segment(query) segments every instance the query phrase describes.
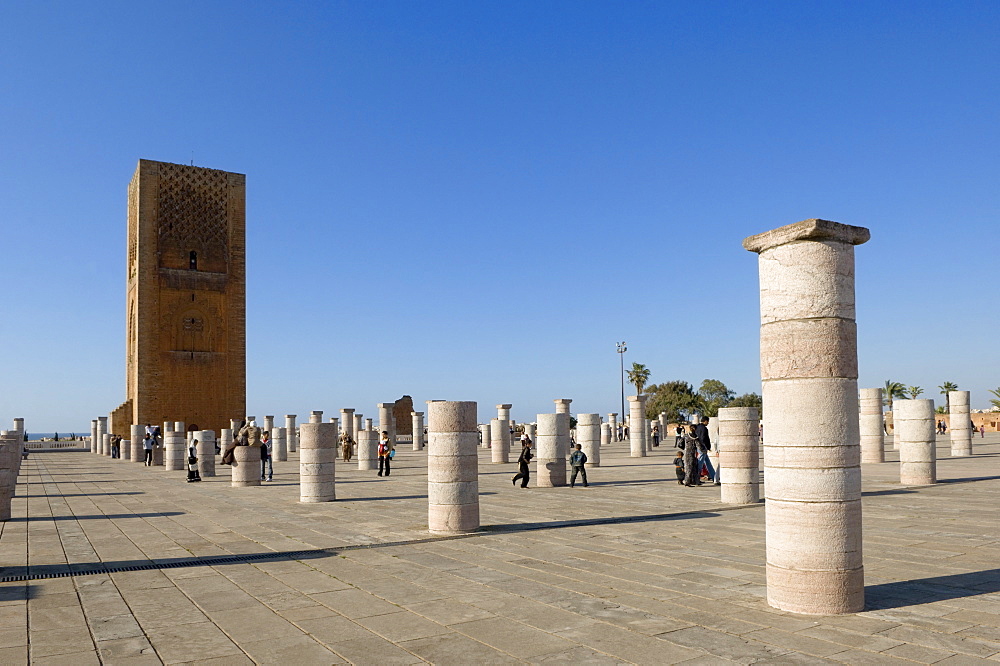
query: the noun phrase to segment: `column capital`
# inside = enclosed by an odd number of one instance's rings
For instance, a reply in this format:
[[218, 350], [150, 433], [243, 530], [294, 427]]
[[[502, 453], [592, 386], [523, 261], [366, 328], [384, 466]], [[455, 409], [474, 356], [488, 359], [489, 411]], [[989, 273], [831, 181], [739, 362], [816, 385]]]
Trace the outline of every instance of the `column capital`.
[[748, 237], [741, 242], [745, 249], [752, 252], [759, 253], [778, 246], [793, 242], [806, 240], [827, 241], [839, 242], [852, 245], [860, 245], [870, 240], [870, 232], [867, 228], [849, 225], [821, 219], [814, 218], [781, 227], [759, 234]]

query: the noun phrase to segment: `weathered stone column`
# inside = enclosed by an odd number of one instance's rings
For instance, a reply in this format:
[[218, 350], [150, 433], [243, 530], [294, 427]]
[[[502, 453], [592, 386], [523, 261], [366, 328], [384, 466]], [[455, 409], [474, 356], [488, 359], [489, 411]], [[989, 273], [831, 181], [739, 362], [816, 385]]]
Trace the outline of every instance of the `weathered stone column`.
[[737, 504], [751, 504], [760, 502], [759, 443], [759, 414], [756, 408], [747, 407], [719, 408], [718, 422], [719, 427], [717, 440], [713, 442], [713, 447], [719, 451], [721, 464], [727, 470], [721, 477], [721, 500], [726, 503]]
[[111, 455], [111, 433], [105, 433], [102, 438], [102, 448], [104, 455], [109, 456]]
[[300, 502], [307, 503], [327, 502], [335, 500], [335, 467], [337, 455], [337, 442], [339, 431], [337, 420], [327, 423], [310, 423], [301, 425], [299, 448], [300, 460]]
[[355, 440], [357, 440], [357, 433], [364, 429], [363, 414], [356, 413], [354, 416], [354, 426]]
[[869, 230], [822, 220], [808, 220], [745, 239], [743, 247], [759, 254], [761, 305], [761, 358], [765, 435], [767, 595], [769, 605], [790, 612], [826, 615], [861, 611], [864, 607], [860, 455], [854, 279], [854, 246], [869, 240]]
[[183, 422], [179, 422], [180, 429], [175, 422], [172, 431], [164, 433], [164, 471], [181, 471], [186, 470], [186, 453], [187, 445]]
[[131, 439], [123, 439], [120, 444], [120, 461], [132, 461], [132, 455], [133, 447]]
[[481, 444], [482, 448], [491, 448], [491, 424], [484, 424], [478, 426], [480, 431], [481, 437]]
[[900, 484], [905, 485], [928, 485], [936, 483], [936, 427], [933, 399], [922, 399], [902, 400], [896, 399], [894, 403], [894, 414], [896, 427], [900, 434]]
[[283, 462], [288, 460], [287, 439], [287, 430], [283, 427], [277, 427], [272, 432], [272, 445], [273, 459], [272, 463], [279, 461]]
[[569, 414], [537, 414], [536, 457], [536, 487], [559, 487], [567, 485], [567, 460], [569, 444]]
[[380, 435], [383, 431], [388, 433], [390, 445], [394, 448], [396, 443], [396, 431], [393, 410], [396, 403], [378, 403], [379, 425], [379, 429]]
[[100, 455], [110, 455], [110, 451], [105, 449], [105, 435], [109, 433], [107, 429], [108, 423], [108, 417], [102, 416], [97, 418], [97, 453]]
[[609, 423], [601, 423], [601, 447], [603, 448], [610, 445], [612, 439], [611, 428]]
[[508, 421], [499, 419], [492, 419], [490, 424], [491, 432], [490, 440], [491, 450], [491, 459], [492, 463], [505, 463], [509, 462], [509, 453], [511, 441], [509, 429]]
[[424, 421], [423, 423], [424, 412], [411, 412], [412, 424], [412, 451], [421, 451], [424, 447]]
[[893, 439], [892, 444], [893, 450], [900, 450], [900, 435], [895, 419], [895, 415], [893, 412], [893, 428], [892, 437]]
[[477, 402], [439, 401], [428, 405], [428, 419], [431, 424], [428, 440], [428, 523], [430, 532], [438, 534], [458, 534], [472, 532], [480, 528], [477, 443], [478, 437], [476, 433]]
[[970, 411], [970, 391], [950, 391], [948, 395], [950, 404], [949, 429], [951, 440], [951, 456], [956, 457], [972, 456], [972, 445]]
[[274, 424], [274, 415], [265, 415], [263, 425], [263, 431], [267, 432], [273, 436]]
[[204, 478], [212, 477], [216, 477], [216, 467], [215, 452], [216, 438], [214, 430], [203, 430], [194, 432], [194, 437], [199, 441], [196, 450], [198, 461], [198, 467], [200, 476]]
[[868, 389], [860, 389], [860, 409], [859, 420], [860, 442], [860, 463], [879, 463], [884, 462], [884, 433], [882, 403], [882, 388], [870, 388]]
[[512, 407], [512, 404], [499, 404], [495, 406], [498, 411], [498, 415], [497, 417], [499, 420], [510, 421], [510, 411]]
[[321, 409], [317, 411], [311, 411], [309, 423], [322, 423], [323, 412]]
[[572, 403], [572, 399], [554, 399], [555, 407], [555, 413], [564, 413], [568, 415], [570, 414], [570, 404]]
[[98, 452], [98, 420], [94, 418], [91, 422], [90, 445], [90, 450], [93, 454]]
[[599, 414], [577, 414], [577, 443], [581, 445], [581, 450], [586, 454], [588, 461], [586, 466], [595, 467], [600, 467], [601, 443], [601, 419]]
[[219, 442], [219, 446], [221, 454], [224, 454], [228, 447], [232, 445], [233, 439], [233, 430], [229, 429], [223, 429], [220, 431]]
[[343, 408], [340, 410], [342, 431], [352, 438], [352, 440], [356, 440], [356, 432], [354, 414], [356, 409], [352, 408]]
[[611, 437], [612, 441], [617, 441], [617, 431], [618, 423], [617, 419], [618, 415], [617, 413], [608, 413], [608, 423], [611, 430]]
[[523, 424], [524, 432], [532, 441], [534, 441], [535, 435], [535, 425], [530, 423]]
[[230, 419], [231, 427], [232, 432], [235, 433], [239, 432], [240, 426], [242, 419]]
[[368, 429], [362, 429], [357, 432], [357, 438], [358, 470], [374, 470], [378, 468], [378, 458], [377, 454], [379, 435], [374, 430]]
[[23, 434], [16, 431], [0, 431], [0, 523], [11, 519], [11, 503], [15, 490], [19, 467], [20, 451], [23, 446]]
[[630, 453], [631, 457], [646, 457], [645, 428], [646, 421], [645, 416], [645, 403], [648, 396], [628, 396], [629, 410], [629, 433]]
[[369, 418], [365, 419], [364, 420], [364, 429], [374, 431], [374, 426], [373, 419]]
[[145, 454], [143, 442], [145, 437], [145, 429], [144, 425], [130, 425], [130, 432], [131, 448], [132, 454], [130, 460], [133, 462], [144, 463], [145, 459]]
[[261, 485], [261, 448], [257, 446], [235, 446], [233, 462], [230, 466], [231, 472], [231, 487], [249, 487]]
[[297, 415], [293, 414], [285, 415], [286, 426], [285, 424], [287, 448], [289, 452], [295, 452], [297, 449], [297, 428], [296, 423]]

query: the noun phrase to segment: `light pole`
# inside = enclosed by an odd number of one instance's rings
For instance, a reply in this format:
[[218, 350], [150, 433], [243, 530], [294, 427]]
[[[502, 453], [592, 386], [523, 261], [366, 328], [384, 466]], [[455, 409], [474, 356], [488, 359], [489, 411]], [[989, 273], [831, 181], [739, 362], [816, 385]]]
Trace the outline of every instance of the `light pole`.
[[625, 406], [625, 379], [623, 355], [627, 350], [626, 342], [624, 341], [616, 343], [618, 353], [620, 358], [621, 372], [621, 407], [622, 423], [625, 423], [626, 419]]

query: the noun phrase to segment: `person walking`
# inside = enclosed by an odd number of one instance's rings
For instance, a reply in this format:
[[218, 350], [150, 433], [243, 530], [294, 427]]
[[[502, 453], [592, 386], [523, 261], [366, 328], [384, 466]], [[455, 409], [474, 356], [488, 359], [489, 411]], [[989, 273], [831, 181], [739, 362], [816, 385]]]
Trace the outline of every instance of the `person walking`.
[[709, 483], [717, 483], [716, 472], [711, 462], [709, 452], [711, 448], [710, 436], [708, 430], [709, 417], [703, 416], [697, 427], [696, 435], [698, 439], [698, 459], [700, 466], [704, 468], [707, 472]]
[[[683, 456], [684, 454], [682, 449], [677, 449], [674, 460], [675, 472], [678, 485], [684, 485], [685, 473], [684, 460]], [[681, 446], [683, 446], [682, 442]]]
[[342, 443], [342, 456], [344, 462], [350, 462], [352, 458], [354, 442], [350, 435], [346, 432], [341, 435]]
[[587, 475], [584, 467], [588, 459], [586, 455], [582, 450], [581, 444], [576, 444], [575, 449], [570, 456], [570, 463], [572, 471], [570, 483], [570, 487], [574, 487], [578, 473], [582, 476], [582, 485], [587, 488], [588, 484]]
[[144, 466], [152, 466], [153, 450], [154, 441], [152, 434], [147, 432], [142, 442], [144, 454]]
[[527, 488], [529, 483], [530, 473], [529, 464], [533, 457], [531, 451], [532, 441], [526, 434], [522, 434], [521, 440], [522, 446], [522, 450], [517, 462], [519, 467], [519, 471], [512, 479], [512, 484], [516, 487], [518, 479], [522, 479], [521, 488]]
[[652, 435], [653, 447], [658, 447], [660, 443], [660, 436], [658, 428], [658, 425], [652, 425]]
[[261, 436], [261, 481], [272, 482], [273, 474], [273, 445], [269, 431], [264, 431]]
[[378, 446], [378, 457], [379, 461], [378, 476], [389, 476], [391, 467], [390, 463], [392, 450], [387, 431], [382, 431], [380, 440]]
[[120, 447], [122, 439], [121, 435], [111, 435], [111, 458], [120, 458]]

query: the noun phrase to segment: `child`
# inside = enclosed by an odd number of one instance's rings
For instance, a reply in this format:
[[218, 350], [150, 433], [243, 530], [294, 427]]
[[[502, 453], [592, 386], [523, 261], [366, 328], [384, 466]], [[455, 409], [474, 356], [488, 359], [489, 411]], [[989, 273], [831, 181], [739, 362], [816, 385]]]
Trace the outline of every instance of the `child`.
[[674, 460], [675, 470], [678, 485], [684, 485], [685, 471], [683, 455], [684, 455], [683, 450], [677, 450]]

